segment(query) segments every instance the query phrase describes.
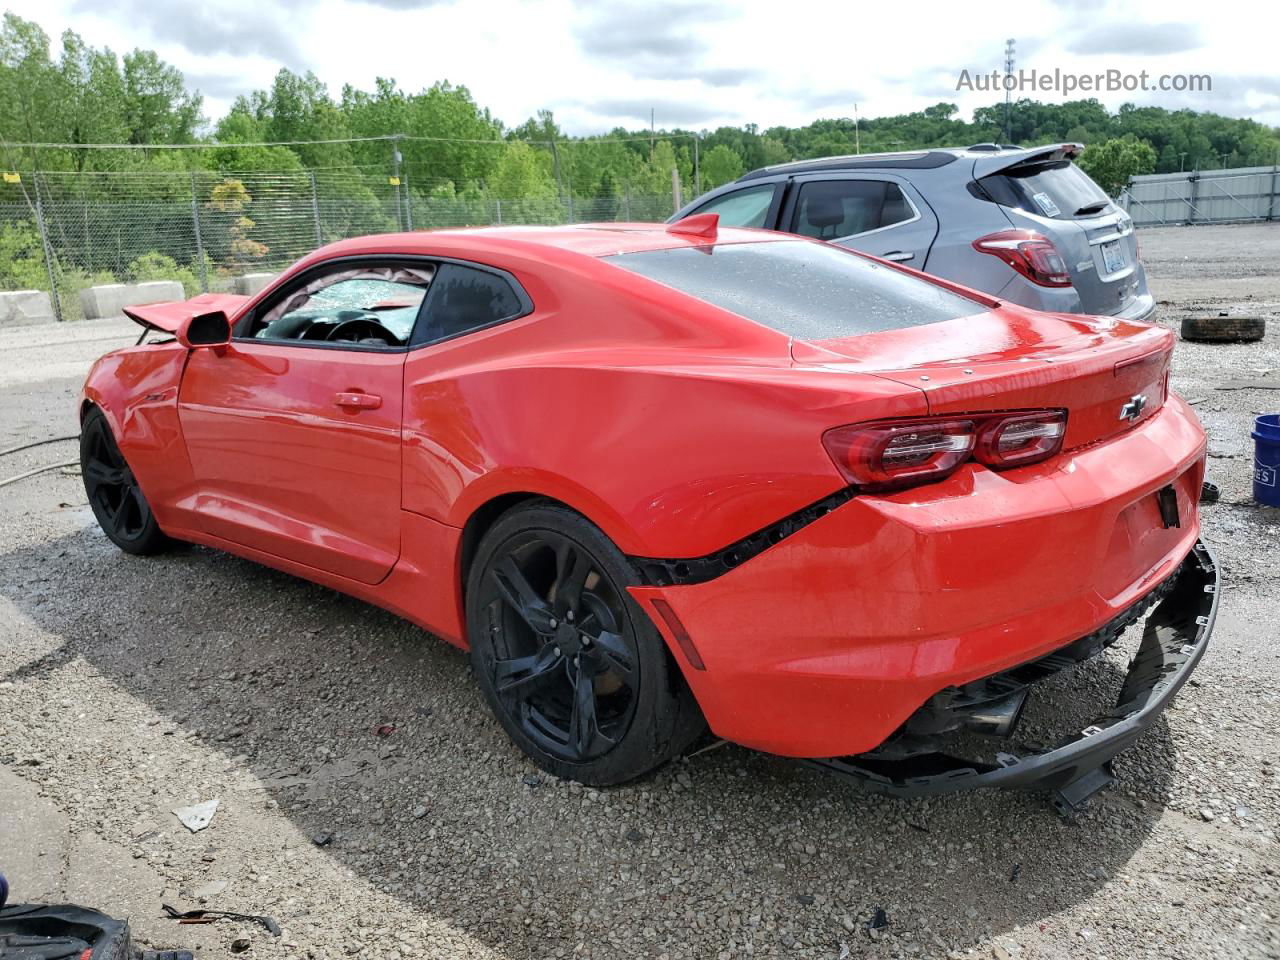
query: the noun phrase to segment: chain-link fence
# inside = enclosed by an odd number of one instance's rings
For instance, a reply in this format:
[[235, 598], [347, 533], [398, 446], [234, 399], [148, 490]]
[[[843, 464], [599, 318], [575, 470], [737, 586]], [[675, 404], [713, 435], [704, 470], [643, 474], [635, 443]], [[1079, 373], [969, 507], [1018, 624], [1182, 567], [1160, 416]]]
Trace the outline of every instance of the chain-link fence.
[[321, 244], [363, 234], [444, 227], [618, 221], [661, 221], [673, 214], [676, 199], [670, 194], [635, 196], [625, 186], [617, 196], [588, 199], [553, 195], [507, 199], [435, 195], [412, 188], [404, 179], [346, 169], [282, 172], [213, 172], [7, 173], [0, 185], [0, 290], [48, 290], [58, 319], [81, 318], [80, 291], [92, 285], [167, 280], [181, 281], [187, 295], [233, 289], [235, 277], [249, 273], [278, 271]]

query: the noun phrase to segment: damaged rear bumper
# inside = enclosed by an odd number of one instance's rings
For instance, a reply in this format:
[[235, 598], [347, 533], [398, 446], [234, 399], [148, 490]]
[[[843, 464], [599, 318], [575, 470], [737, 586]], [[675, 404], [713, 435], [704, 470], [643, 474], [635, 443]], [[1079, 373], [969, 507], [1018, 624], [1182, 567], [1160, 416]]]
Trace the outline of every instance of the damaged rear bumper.
[[[1213, 558], [1205, 543], [1198, 541], [1169, 581], [1159, 591], [1161, 597], [1147, 619], [1138, 651], [1131, 663], [1116, 705], [1055, 747], [1040, 753], [997, 753], [995, 763], [982, 763], [938, 753], [910, 752], [895, 757], [885, 750], [854, 756], [805, 761], [873, 791], [902, 796], [915, 796], [983, 787], [998, 787], [1050, 791], [1055, 807], [1066, 815], [1111, 781], [1109, 762], [1151, 727], [1189, 677], [1205, 651], [1216, 617], [1219, 577]], [[989, 679], [998, 683], [1015, 683], [1020, 671], [1047, 673], [1070, 663], [1047, 663], [1048, 657]], [[1127, 622], [1113, 623], [1115, 636], [1138, 617], [1130, 616]], [[921, 709], [926, 725], [929, 711], [939, 712], [936, 704]], [[1092, 652], [1107, 644], [1105, 636]], [[1091, 638], [1081, 640], [1087, 650]]]

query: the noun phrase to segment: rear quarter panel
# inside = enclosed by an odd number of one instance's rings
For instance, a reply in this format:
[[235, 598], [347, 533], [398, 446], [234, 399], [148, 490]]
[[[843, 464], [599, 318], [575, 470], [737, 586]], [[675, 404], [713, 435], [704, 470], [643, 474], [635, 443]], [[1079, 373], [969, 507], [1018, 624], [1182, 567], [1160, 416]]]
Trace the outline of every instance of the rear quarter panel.
[[821, 444], [821, 434], [832, 426], [864, 419], [924, 412], [921, 392], [874, 377], [798, 369], [791, 364], [786, 338], [736, 318], [729, 325], [717, 309], [691, 321], [656, 293], [657, 285], [626, 274], [636, 296], [620, 296], [600, 282], [530, 292], [539, 309], [522, 320], [410, 353], [405, 369], [404, 508], [458, 527], [482, 504], [506, 493], [529, 492], [560, 499], [592, 520], [627, 554], [658, 557], [704, 556], [845, 486]]

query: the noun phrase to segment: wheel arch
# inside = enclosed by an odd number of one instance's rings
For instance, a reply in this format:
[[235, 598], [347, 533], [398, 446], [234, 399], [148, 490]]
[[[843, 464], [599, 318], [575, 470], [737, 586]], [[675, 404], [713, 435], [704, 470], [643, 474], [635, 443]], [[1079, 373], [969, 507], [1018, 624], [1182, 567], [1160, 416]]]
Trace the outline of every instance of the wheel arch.
[[512, 488], [490, 490], [487, 497], [477, 498], [469, 505], [461, 525], [462, 533], [459, 539], [457, 570], [457, 583], [460, 599], [465, 605], [465, 592], [468, 575], [479, 544], [485, 534], [503, 514], [520, 505], [535, 502], [568, 510], [599, 528], [625, 556], [635, 555], [634, 534], [626, 528], [619, 517], [590, 495], [577, 495], [561, 486], [552, 493], [544, 484], [530, 484]]

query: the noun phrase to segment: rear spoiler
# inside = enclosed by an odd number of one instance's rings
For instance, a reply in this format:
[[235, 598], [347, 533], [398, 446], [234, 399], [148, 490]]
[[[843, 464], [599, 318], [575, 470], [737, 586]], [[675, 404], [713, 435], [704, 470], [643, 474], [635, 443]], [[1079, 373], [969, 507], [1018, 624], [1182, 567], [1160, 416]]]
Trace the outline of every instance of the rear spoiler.
[[1073, 159], [1085, 148], [1079, 142], [1044, 146], [979, 158], [974, 163], [974, 178], [979, 179], [999, 173], [1026, 166], [1037, 166]]
[[147, 329], [174, 335], [183, 323], [195, 316], [222, 311], [230, 317], [250, 298], [242, 295], [209, 293], [200, 295], [185, 301], [162, 302], [143, 305], [131, 305], [123, 308], [123, 313], [132, 320]]

